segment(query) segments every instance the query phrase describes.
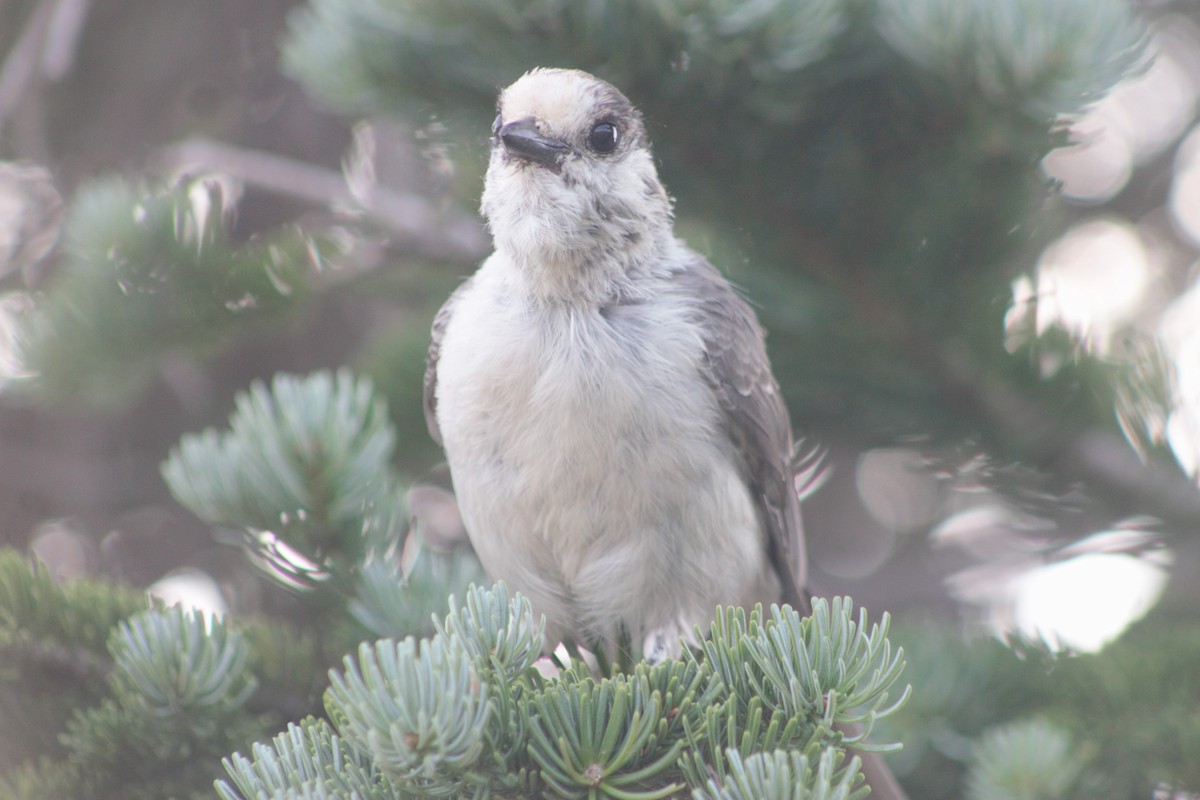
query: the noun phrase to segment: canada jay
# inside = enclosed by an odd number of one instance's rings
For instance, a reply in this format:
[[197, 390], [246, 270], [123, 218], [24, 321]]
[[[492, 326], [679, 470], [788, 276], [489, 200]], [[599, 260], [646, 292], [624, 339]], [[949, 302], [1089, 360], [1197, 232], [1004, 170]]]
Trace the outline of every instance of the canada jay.
[[641, 115], [619, 90], [585, 72], [536, 68], [502, 91], [481, 204], [496, 250], [450, 298], [435, 319], [425, 384], [425, 410], [431, 433], [445, 448], [460, 509], [474, 549], [491, 575], [525, 594], [547, 621], [548, 642], [567, 640], [611, 651], [625, 642], [647, 654], [671, 649], [697, 625], [708, 625], [716, 606], [782, 601], [807, 611], [801, 518], [791, 467], [793, 443], [788, 415], [765, 353], [763, 334], [754, 313], [717, 270], [673, 235], [672, 200], [659, 182]]

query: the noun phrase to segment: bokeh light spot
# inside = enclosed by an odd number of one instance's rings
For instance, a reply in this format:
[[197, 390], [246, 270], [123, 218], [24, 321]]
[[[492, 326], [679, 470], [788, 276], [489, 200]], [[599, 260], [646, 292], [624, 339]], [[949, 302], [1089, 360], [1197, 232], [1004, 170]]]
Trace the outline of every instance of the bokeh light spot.
[[1092, 349], [1103, 354], [1107, 349], [1110, 336], [1135, 316], [1150, 280], [1150, 260], [1142, 239], [1134, 227], [1122, 221], [1111, 219], [1095, 219], [1075, 226], [1043, 251], [1038, 268], [1037, 315], [1036, 327], [1039, 334], [1053, 326], [1061, 326], [1087, 342]]
[[1044, 640], [1053, 647], [1089, 652], [1097, 651], [1146, 613], [1160, 597], [1168, 579], [1164, 567], [1142, 558], [1125, 554], [1089, 554], [1034, 569], [1022, 576], [1015, 587], [1014, 621], [1018, 631], [1027, 637]]

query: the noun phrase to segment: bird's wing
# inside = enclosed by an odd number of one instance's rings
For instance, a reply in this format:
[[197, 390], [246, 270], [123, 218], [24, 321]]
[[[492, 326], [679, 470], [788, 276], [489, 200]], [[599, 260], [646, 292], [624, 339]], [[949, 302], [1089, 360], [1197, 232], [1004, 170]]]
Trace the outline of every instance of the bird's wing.
[[765, 347], [764, 333], [751, 307], [707, 260], [697, 256], [675, 279], [696, 298], [706, 348], [705, 373], [722, 409], [741, 469], [754, 497], [764, 527], [771, 560], [783, 588], [783, 600], [804, 613], [809, 610], [804, 543], [799, 501], [792, 477], [793, 436], [786, 405], [771, 370]]
[[439, 310], [433, 321], [431, 331], [431, 340], [427, 355], [427, 362], [423, 385], [423, 402], [425, 419], [431, 438], [439, 445], [443, 444], [442, 438], [436, 415], [437, 399], [436, 395], [437, 377], [437, 369], [443, 336], [458, 300], [470, 286], [473, 279], [468, 279], [455, 290]]

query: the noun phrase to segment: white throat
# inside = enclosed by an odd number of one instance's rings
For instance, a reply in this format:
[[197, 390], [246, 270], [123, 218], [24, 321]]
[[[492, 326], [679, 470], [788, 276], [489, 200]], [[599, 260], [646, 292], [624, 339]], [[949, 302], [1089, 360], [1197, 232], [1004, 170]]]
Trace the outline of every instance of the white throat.
[[535, 165], [508, 160], [500, 151], [493, 154], [480, 207], [493, 235], [496, 250], [519, 274], [519, 281], [536, 303], [596, 306], [633, 291], [638, 277], [653, 273], [673, 243], [670, 201], [656, 177], [648, 152], [633, 153], [615, 176], [587, 173], [583, 164], [568, 162], [560, 175]]

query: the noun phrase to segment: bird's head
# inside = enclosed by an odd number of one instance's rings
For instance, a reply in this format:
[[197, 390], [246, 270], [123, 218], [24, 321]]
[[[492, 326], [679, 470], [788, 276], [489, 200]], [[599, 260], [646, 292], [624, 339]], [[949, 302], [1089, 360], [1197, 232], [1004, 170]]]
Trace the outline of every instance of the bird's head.
[[520, 260], [530, 258], [572, 266], [598, 258], [635, 263], [671, 234], [671, 202], [658, 179], [640, 113], [621, 92], [608, 83], [580, 70], [534, 69], [501, 92], [491, 138], [491, 156], [481, 205], [499, 249]]

